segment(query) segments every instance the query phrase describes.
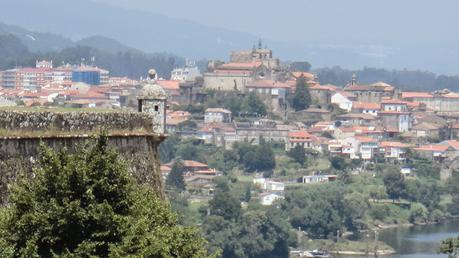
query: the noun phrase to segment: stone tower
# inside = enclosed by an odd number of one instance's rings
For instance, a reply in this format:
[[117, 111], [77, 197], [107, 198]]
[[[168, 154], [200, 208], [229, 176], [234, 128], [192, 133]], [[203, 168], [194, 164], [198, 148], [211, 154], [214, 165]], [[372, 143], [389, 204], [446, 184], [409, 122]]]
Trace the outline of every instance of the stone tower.
[[152, 68], [149, 72], [149, 78], [146, 85], [142, 89], [138, 97], [138, 111], [148, 113], [152, 115], [153, 123], [153, 129], [155, 133], [161, 134], [165, 134], [166, 130], [166, 107], [167, 95], [164, 89], [156, 83], [157, 75], [156, 71]]

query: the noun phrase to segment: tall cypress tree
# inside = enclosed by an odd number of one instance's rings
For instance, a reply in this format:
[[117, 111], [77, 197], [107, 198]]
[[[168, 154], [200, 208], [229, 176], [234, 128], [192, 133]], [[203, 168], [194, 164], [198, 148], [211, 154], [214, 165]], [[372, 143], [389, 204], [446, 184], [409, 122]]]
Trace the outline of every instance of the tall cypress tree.
[[296, 111], [303, 110], [309, 108], [309, 107], [311, 103], [311, 96], [309, 90], [309, 88], [306, 82], [306, 80], [304, 76], [302, 76], [297, 79], [295, 92], [293, 96], [291, 105]]

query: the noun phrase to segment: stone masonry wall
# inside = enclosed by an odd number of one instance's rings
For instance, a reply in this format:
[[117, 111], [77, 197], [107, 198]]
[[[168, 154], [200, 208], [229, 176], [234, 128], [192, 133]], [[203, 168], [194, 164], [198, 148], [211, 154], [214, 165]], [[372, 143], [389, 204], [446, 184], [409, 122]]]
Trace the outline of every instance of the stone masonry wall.
[[[161, 180], [158, 147], [165, 136], [155, 133], [151, 128], [151, 116], [143, 113], [105, 113], [75, 112], [71, 113], [0, 111], [0, 205], [7, 202], [8, 185], [15, 181], [20, 173], [31, 174], [39, 154], [39, 146], [42, 142], [56, 151], [64, 147], [72, 151], [91, 139], [92, 135], [96, 134], [98, 129], [104, 129], [108, 136], [108, 142], [110, 146], [118, 150], [121, 158], [129, 162], [131, 172], [139, 182], [152, 185], [159, 195], [163, 197], [163, 192]], [[54, 135], [55, 132], [62, 132]]]
[[5, 130], [36, 131], [60, 131], [64, 132], [83, 131], [92, 131], [100, 129], [115, 130], [131, 130], [129, 131], [144, 129], [148, 131], [153, 129], [152, 117], [148, 114], [136, 112], [85, 112], [83, 111], [69, 112], [35, 111], [12, 111], [4, 110], [0, 112], [0, 128]]

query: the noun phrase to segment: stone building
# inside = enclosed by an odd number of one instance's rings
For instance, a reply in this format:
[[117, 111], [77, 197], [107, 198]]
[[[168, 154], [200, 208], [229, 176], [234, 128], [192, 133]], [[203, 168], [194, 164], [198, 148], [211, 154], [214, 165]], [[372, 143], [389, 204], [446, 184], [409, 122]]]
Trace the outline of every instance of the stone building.
[[354, 73], [351, 83], [345, 86], [344, 90], [347, 92], [352, 93], [357, 101], [362, 102], [381, 102], [385, 97], [390, 99], [394, 98], [398, 99], [399, 95], [399, 90], [395, 87], [385, 83], [381, 82], [376, 83], [368, 85], [359, 85], [356, 77]]
[[279, 59], [273, 57], [271, 49], [263, 48], [259, 44], [258, 48], [255, 48], [250, 51], [236, 51], [231, 53], [230, 62], [226, 63], [215, 61], [209, 62], [208, 68], [208, 72], [203, 75], [204, 81], [202, 86], [206, 89], [211, 89], [225, 91], [245, 91], [247, 84], [255, 80], [275, 80], [278, 72], [281, 70]]

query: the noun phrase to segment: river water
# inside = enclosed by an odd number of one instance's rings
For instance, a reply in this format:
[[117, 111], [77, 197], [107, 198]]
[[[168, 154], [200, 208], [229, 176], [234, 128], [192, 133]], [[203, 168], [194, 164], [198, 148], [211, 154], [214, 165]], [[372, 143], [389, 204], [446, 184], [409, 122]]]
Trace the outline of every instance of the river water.
[[426, 225], [402, 228], [387, 229], [380, 232], [379, 235], [379, 239], [385, 242], [396, 250], [397, 254], [390, 256], [384, 256], [389, 258], [445, 258], [447, 255], [437, 253], [438, 247], [442, 240], [451, 237], [455, 237], [459, 236], [459, 220], [455, 220], [433, 225]]

